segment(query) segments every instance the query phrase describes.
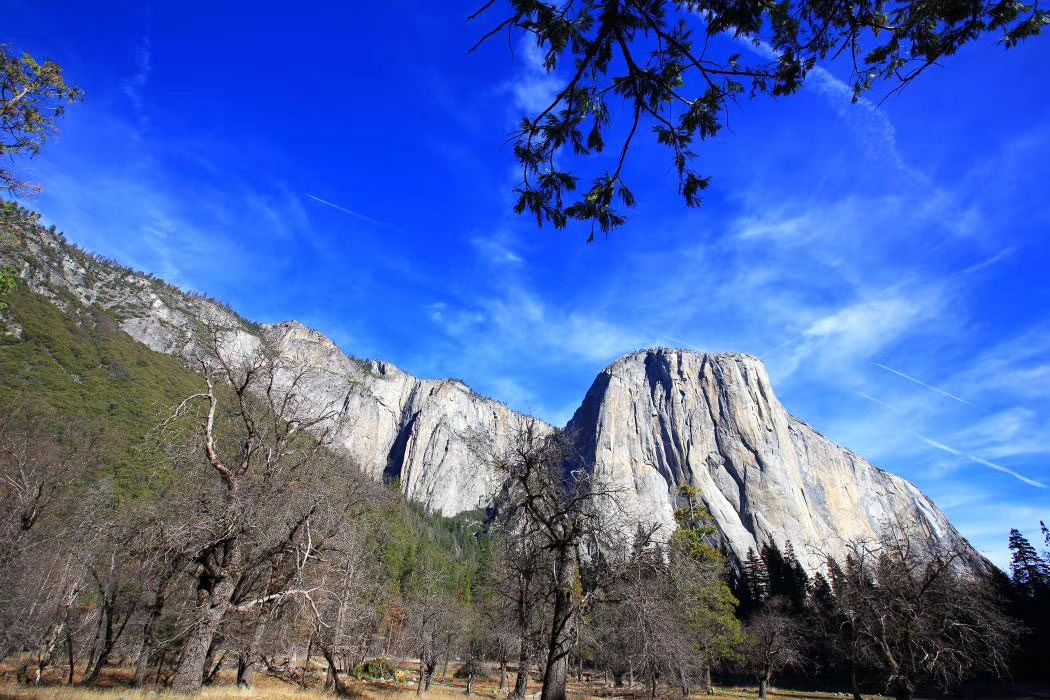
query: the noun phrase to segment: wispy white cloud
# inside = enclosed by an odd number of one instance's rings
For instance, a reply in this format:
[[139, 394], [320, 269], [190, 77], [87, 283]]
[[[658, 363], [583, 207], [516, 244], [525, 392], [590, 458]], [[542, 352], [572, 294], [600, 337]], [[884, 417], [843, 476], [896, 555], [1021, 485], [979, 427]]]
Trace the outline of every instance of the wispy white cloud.
[[886, 113], [867, 97], [861, 97], [853, 103], [853, 90], [846, 82], [838, 78], [824, 67], [816, 66], [809, 74], [806, 85], [827, 99], [829, 104], [857, 135], [869, 155], [875, 158], [887, 160], [902, 173], [920, 183], [929, 184], [929, 178], [906, 161], [898, 147], [895, 126]]
[[132, 106], [137, 124], [139, 128], [144, 127], [148, 121], [144, 103], [144, 91], [148, 82], [152, 68], [152, 60], [151, 42], [149, 36], [143, 36], [135, 52], [134, 60], [135, 66], [135, 72], [123, 82], [122, 89]]
[[952, 442], [972, 452], [978, 452], [987, 458], [994, 459], [1024, 458], [1041, 464], [1045, 462], [1041, 455], [1050, 455], [1050, 423], [1043, 413], [1026, 407], [1005, 403], [1003, 407], [989, 412], [979, 421], [954, 431], [951, 437]]
[[497, 234], [486, 236], [476, 236], [471, 239], [471, 244], [477, 253], [488, 263], [501, 266], [519, 266], [524, 264], [524, 259], [519, 253], [515, 251], [507, 235], [503, 234]]
[[516, 119], [523, 114], [535, 116], [552, 103], [558, 93], [566, 83], [555, 73], [548, 73], [543, 63], [544, 56], [540, 48], [528, 35], [520, 41], [518, 54], [524, 59], [519, 63], [518, 76], [506, 86], [511, 95]]
[[492, 337], [497, 347], [522, 343], [527, 347], [540, 348], [553, 353], [563, 361], [571, 359], [576, 362], [603, 363], [644, 344], [644, 339], [635, 332], [629, 331], [620, 325], [598, 315], [552, 308], [531, 292], [519, 288], [509, 290], [506, 294], [483, 304], [488, 322], [498, 332]]
[[1019, 502], [1015, 499], [1005, 500], [995, 498], [988, 489], [967, 481], [953, 478], [940, 482], [928, 493], [949, 516], [952, 522], [983, 555], [987, 557], [1002, 570], [1008, 571], [1010, 559], [1007, 543], [1009, 529], [1014, 526], [1029, 535], [1039, 532], [1039, 520], [1045, 520], [1045, 509], [1037, 505]]
[[790, 353], [790, 359], [781, 367], [780, 378], [787, 376], [807, 362], [826, 371], [839, 372], [875, 355], [897, 341], [923, 323], [935, 317], [943, 304], [943, 297], [933, 288], [917, 289], [907, 293], [903, 290], [891, 288], [877, 292], [865, 292], [873, 296], [840, 306], [832, 311], [812, 318], [802, 329], [798, 339], [787, 343], [784, 349]]
[[803, 332], [804, 337], [812, 339], [834, 339], [841, 347], [841, 351], [854, 356], [869, 354], [885, 343], [891, 341], [917, 319], [929, 312], [913, 299], [902, 296], [891, 297], [861, 301], [844, 307], [811, 323]]
[[986, 348], [952, 378], [952, 384], [970, 387], [975, 393], [1012, 400], [1038, 400], [1050, 395], [1050, 326], [1038, 325]]
[[428, 317], [446, 333], [453, 336], [460, 336], [484, 323], [486, 319], [485, 315], [477, 311], [458, 309], [451, 309], [446, 302], [437, 302], [428, 305]]
[[[857, 135], [870, 157], [888, 160], [900, 171], [916, 181], [928, 183], [930, 179], [906, 162], [897, 145], [896, 128], [886, 113], [867, 97], [861, 96], [855, 101], [852, 87], [845, 81], [834, 75], [830, 70], [818, 65], [809, 71], [804, 87], [812, 90], [826, 98], [827, 102]], [[768, 42], [741, 36], [733, 38], [750, 52], [772, 62], [781, 56]]]

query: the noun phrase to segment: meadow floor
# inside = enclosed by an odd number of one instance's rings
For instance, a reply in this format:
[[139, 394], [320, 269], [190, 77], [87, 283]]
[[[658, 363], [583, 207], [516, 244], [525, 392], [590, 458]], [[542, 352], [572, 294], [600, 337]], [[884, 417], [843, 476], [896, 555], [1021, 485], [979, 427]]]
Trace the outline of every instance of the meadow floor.
[[[60, 669], [49, 670], [40, 686], [16, 685], [14, 667], [0, 667], [0, 700], [154, 700], [183, 697], [159, 687], [129, 689], [130, 671], [114, 668], [104, 675], [98, 688], [88, 689], [64, 685]], [[210, 700], [241, 700], [294, 698], [331, 700], [336, 694], [321, 687], [325, 675], [318, 670], [308, 688], [269, 676], [263, 672], [256, 672], [252, 689], [240, 689], [235, 686], [233, 672], [220, 674], [220, 682], [203, 690], [198, 697]], [[360, 700], [415, 700], [415, 686], [385, 681], [356, 681], [348, 684]], [[648, 690], [637, 686], [633, 691], [623, 688], [612, 688], [599, 681], [569, 681], [569, 696], [580, 700], [595, 699], [633, 698], [648, 700]], [[457, 679], [442, 679], [435, 682], [424, 696], [427, 700], [459, 700], [465, 697], [465, 681]], [[695, 694], [695, 700], [734, 700], [757, 697], [756, 688], [719, 688], [715, 696]], [[499, 689], [495, 681], [487, 679], [475, 681], [472, 695], [483, 700], [505, 698], [508, 691]], [[831, 693], [806, 693], [776, 689], [769, 694], [774, 697], [821, 700], [841, 700], [847, 696]], [[659, 694], [662, 699], [682, 698], [677, 690], [664, 687]], [[538, 698], [540, 689], [537, 683], [529, 683], [530, 698]]]

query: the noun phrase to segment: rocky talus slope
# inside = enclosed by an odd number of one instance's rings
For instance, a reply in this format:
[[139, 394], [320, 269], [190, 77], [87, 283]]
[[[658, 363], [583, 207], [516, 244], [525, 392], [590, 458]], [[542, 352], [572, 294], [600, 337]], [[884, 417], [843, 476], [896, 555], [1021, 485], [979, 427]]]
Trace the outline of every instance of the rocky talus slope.
[[[889, 519], [919, 523], [928, 541], [963, 550], [972, 562], [982, 561], [937, 508], [912, 484], [875, 467], [832, 443], [785, 411], [774, 395], [763, 365], [754, 357], [659, 349], [643, 351], [621, 358], [600, 373], [566, 429], [590, 467], [619, 490], [629, 522], [651, 521], [672, 528], [676, 489], [683, 484], [697, 485], [715, 518], [726, 548], [741, 559], [770, 540], [782, 546], [790, 542], [801, 559], [815, 569], [822, 553], [841, 555], [845, 540], [875, 536]], [[4, 222], [9, 237], [19, 242], [0, 251], [0, 264], [14, 268], [29, 287], [65, 309], [74, 304], [96, 305], [110, 312], [128, 335], [157, 351], [192, 359], [198, 341], [193, 335], [200, 321], [226, 329], [226, 351], [245, 354], [265, 341], [311, 369], [306, 394], [315, 407], [340, 406], [346, 418], [335, 436], [335, 446], [375, 479], [398, 480], [406, 496], [448, 516], [485, 505], [498, 484], [481, 455], [501, 452], [527, 418], [453, 380], [419, 380], [388, 363], [350, 358], [326, 337], [295, 322], [261, 325], [248, 322], [219, 302], [184, 292], [157, 279], [92, 256], [35, 224]]]

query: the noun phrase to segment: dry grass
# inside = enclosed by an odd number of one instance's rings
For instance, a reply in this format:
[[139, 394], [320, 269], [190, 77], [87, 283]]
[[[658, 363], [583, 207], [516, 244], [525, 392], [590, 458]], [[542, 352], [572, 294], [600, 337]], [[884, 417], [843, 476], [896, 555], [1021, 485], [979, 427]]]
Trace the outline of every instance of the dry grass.
[[[166, 698], [186, 698], [166, 691], [154, 689], [134, 689], [117, 687], [96, 689], [88, 689], [65, 686], [28, 687], [11, 685], [0, 686], [0, 700], [160, 700]], [[210, 700], [242, 700], [294, 698], [307, 700], [312, 698], [330, 700], [336, 697], [332, 692], [314, 689], [304, 689], [258, 674], [252, 690], [239, 689], [231, 684], [205, 688], [198, 697]], [[360, 700], [415, 700], [415, 689], [379, 683], [356, 683], [350, 685]], [[463, 700], [464, 688], [433, 685], [425, 697], [429, 700]], [[494, 698], [498, 695], [490, 689], [476, 688], [475, 695], [480, 698]]]
[[[160, 700], [166, 698], [185, 698], [165, 691], [116, 688], [91, 690], [65, 686], [53, 686], [37, 688], [10, 686], [0, 686], [0, 700]], [[296, 698], [305, 700], [314, 699], [331, 700], [336, 697], [333, 693], [314, 689], [307, 690], [259, 675], [254, 687], [247, 691], [228, 685], [205, 688], [198, 697], [210, 700], [240, 700]], [[414, 688], [377, 683], [358, 683], [351, 686], [360, 700], [416, 700]], [[434, 685], [424, 696], [427, 700], [462, 700], [465, 696], [463, 687], [457, 686]], [[720, 689], [715, 696], [694, 696], [694, 700], [738, 700], [742, 698], [756, 698], [757, 692], [748, 688]], [[584, 684], [571, 684], [569, 696], [583, 700], [594, 698], [607, 698], [596, 687], [579, 687]], [[770, 692], [771, 696], [802, 698], [842, 698], [833, 694], [810, 694], [782, 691], [778, 693]], [[493, 687], [476, 686], [474, 696], [480, 698], [501, 698], [506, 696]], [[665, 697], [679, 697], [675, 692]], [[538, 687], [536, 694], [529, 697], [538, 697]]]
[[[56, 668], [44, 677], [45, 685], [36, 688], [15, 685], [13, 667], [0, 667], [0, 700], [156, 700], [185, 697], [158, 688], [132, 689], [127, 687], [131, 677], [130, 670], [113, 668], [104, 675], [100, 689], [86, 689], [64, 685]], [[295, 698], [305, 700], [333, 700], [336, 695], [319, 687], [324, 674], [315, 674], [314, 687], [305, 689], [259, 672], [255, 675], [253, 689], [240, 689], [235, 686], [232, 673], [221, 673], [219, 685], [205, 688], [198, 697], [209, 700], [242, 700]], [[639, 688], [632, 692], [624, 688], [614, 689], [596, 681], [591, 682], [570, 680], [568, 687], [570, 697], [581, 700], [622, 700], [648, 698], [648, 693]], [[349, 683], [358, 700], [416, 700], [415, 686], [377, 681]], [[462, 700], [466, 695], [464, 681], [436, 681], [425, 695], [426, 700]], [[715, 696], [694, 695], [694, 700], [738, 700], [742, 698], [756, 698], [755, 688], [720, 688]], [[474, 696], [480, 700], [496, 700], [506, 697], [507, 691], [501, 691], [493, 679], [477, 680], [474, 685]], [[841, 700], [842, 696], [829, 693], [803, 693], [784, 690], [773, 691], [769, 695], [813, 700], [830, 699]], [[674, 690], [662, 688], [661, 698], [678, 700], [682, 697]], [[536, 682], [529, 682], [530, 700], [538, 699], [540, 687]], [[404, 670], [414, 670], [411, 664], [399, 664]]]

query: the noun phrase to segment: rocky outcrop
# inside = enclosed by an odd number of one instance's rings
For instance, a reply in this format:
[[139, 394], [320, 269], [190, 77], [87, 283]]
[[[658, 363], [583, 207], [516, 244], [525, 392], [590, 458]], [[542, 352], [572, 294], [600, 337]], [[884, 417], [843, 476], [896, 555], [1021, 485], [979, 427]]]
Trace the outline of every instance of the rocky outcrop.
[[308, 401], [302, 410], [318, 415], [335, 406], [345, 416], [333, 436], [334, 448], [348, 457], [349, 462], [375, 479], [397, 482], [407, 497], [447, 516], [485, 506], [496, 489], [495, 477], [486, 464], [489, 456], [509, 446], [511, 438], [528, 418], [509, 410], [504, 404], [477, 394], [459, 380], [421, 380], [386, 362], [351, 358], [323, 335], [296, 322], [263, 325], [249, 322], [218, 301], [187, 293], [156, 278], [144, 275], [91, 255], [36, 226], [25, 226], [18, 233], [20, 246], [2, 251], [3, 263], [14, 267], [28, 286], [66, 310], [73, 304], [96, 305], [112, 313], [126, 333], [156, 351], [182, 356], [192, 364], [201, 340], [197, 335], [203, 325], [222, 329], [223, 352], [234, 358], [250, 354], [266, 341], [294, 365], [310, 368], [302, 381]]
[[334, 437], [334, 446], [376, 480], [398, 481], [406, 496], [437, 512], [449, 515], [485, 507], [496, 488], [495, 476], [487, 467], [487, 457], [509, 447], [512, 437], [527, 419], [498, 402], [478, 395], [461, 382], [453, 380], [420, 380], [383, 361], [364, 361], [348, 357], [326, 337], [295, 322], [271, 325], [264, 329], [282, 354], [310, 367], [305, 386], [315, 407], [341, 406], [346, 418]]
[[[750, 356], [655, 349], [622, 357], [600, 373], [566, 429], [587, 466], [619, 490], [626, 523], [654, 522], [671, 531], [677, 488], [686, 484], [698, 487], [718, 526], [725, 548], [741, 559], [768, 542], [792, 546], [808, 568], [818, 568], [824, 554], [840, 556], [847, 540], [876, 537], [890, 519], [919, 524], [927, 541], [960, 550], [977, 567], [983, 562], [931, 501], [912, 484], [875, 467], [848, 450], [839, 447], [787, 413], [775, 397], [762, 363]], [[111, 312], [129, 335], [157, 351], [194, 358], [200, 321], [224, 329], [224, 349], [245, 355], [266, 342], [284, 356], [310, 368], [304, 392], [314, 408], [338, 407], [345, 419], [334, 435], [334, 447], [372, 478], [398, 482], [407, 497], [448, 516], [484, 506], [498, 487], [484, 457], [506, 449], [527, 418], [453, 380], [419, 380], [388, 363], [350, 358], [325, 336], [296, 322], [262, 325], [250, 323], [219, 302], [184, 292], [164, 282], [88, 254], [36, 225], [26, 225], [16, 232], [21, 244], [1, 251], [2, 263], [14, 267], [28, 286], [60, 305], [97, 305]]]
[[684, 484], [697, 487], [717, 524], [725, 547], [741, 560], [771, 541], [783, 549], [789, 542], [808, 569], [817, 569], [826, 553], [841, 558], [846, 541], [876, 538], [890, 520], [917, 524], [926, 535], [928, 544], [937, 543], [962, 552], [974, 565], [983, 562], [934, 504], [911, 483], [875, 467], [853, 453], [838, 446], [786, 412], [774, 395], [764, 366], [757, 358], [736, 354], [712, 354], [654, 348], [618, 359], [598, 376], [567, 428], [581, 456], [617, 491], [628, 522], [653, 522], [672, 529], [677, 489]]

